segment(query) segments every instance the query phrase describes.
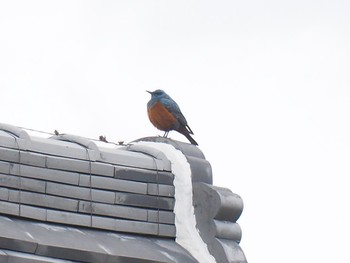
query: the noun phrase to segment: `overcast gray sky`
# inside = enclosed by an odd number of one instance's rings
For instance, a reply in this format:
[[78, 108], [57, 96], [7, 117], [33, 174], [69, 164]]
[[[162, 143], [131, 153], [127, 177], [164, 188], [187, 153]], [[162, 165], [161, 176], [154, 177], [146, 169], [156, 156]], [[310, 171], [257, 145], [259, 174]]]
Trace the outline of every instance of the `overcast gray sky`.
[[[48, 132], [58, 131], [93, 138], [103, 134], [111, 141], [124, 140], [128, 142], [141, 137], [162, 134], [151, 125], [146, 115], [146, 104], [150, 96], [145, 90], [163, 89], [177, 101], [195, 134], [194, 138], [212, 165], [215, 185], [229, 188], [243, 198], [246, 208], [239, 220], [243, 233], [241, 245], [249, 262], [289, 263], [300, 262], [350, 262], [348, 247], [350, 232], [349, 221], [350, 127], [349, 123], [350, 101], [350, 2], [346, 0], [243, 1], [8, 1], [0, 0], [0, 54], [1, 122]], [[172, 132], [170, 138], [186, 141], [184, 137]]]

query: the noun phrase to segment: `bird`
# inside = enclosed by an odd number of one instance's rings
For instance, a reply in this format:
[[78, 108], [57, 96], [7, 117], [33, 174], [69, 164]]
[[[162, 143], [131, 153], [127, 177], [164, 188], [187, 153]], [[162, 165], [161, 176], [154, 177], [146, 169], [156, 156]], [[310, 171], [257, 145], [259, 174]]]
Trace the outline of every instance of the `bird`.
[[163, 137], [167, 137], [170, 130], [174, 130], [182, 134], [189, 140], [192, 145], [199, 145], [191, 136], [193, 132], [187, 123], [186, 119], [182, 113], [177, 103], [164, 91], [160, 89], [153, 91], [146, 91], [151, 94], [151, 98], [147, 105], [147, 110], [148, 116], [150, 121], [156, 128], [165, 132]]

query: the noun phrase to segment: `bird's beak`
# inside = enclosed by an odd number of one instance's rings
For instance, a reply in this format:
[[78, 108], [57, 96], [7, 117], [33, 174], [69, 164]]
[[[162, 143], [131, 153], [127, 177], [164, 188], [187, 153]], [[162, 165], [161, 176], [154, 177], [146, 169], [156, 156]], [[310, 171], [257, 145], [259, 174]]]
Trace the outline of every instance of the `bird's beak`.
[[147, 92], [151, 94], [152, 94], [152, 92], [147, 90], [145, 91]]

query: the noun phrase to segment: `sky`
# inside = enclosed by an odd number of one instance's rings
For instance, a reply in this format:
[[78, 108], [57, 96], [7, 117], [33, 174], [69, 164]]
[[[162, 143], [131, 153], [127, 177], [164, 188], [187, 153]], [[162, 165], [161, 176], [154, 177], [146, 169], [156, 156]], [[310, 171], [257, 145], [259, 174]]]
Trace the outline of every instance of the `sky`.
[[[104, 134], [112, 142], [122, 141], [129, 142], [142, 137], [162, 135], [147, 119], [146, 105], [151, 96], [145, 90], [164, 89], [179, 105], [194, 133], [194, 137], [213, 169], [214, 185], [228, 188], [243, 198], [245, 207], [239, 222], [243, 233], [241, 246], [249, 262], [287, 263], [292, 262], [350, 262], [348, 247], [350, 233], [349, 192], [350, 156], [350, 2], [346, 0], [244, 1], [182, 1], [137, 1], [133, 0], [123, 1], [8, 1], [0, 0], [0, 87], [1, 91], [0, 122], [46, 132], [58, 131], [95, 139]], [[171, 132], [170, 137], [177, 140], [187, 141], [182, 135]]]

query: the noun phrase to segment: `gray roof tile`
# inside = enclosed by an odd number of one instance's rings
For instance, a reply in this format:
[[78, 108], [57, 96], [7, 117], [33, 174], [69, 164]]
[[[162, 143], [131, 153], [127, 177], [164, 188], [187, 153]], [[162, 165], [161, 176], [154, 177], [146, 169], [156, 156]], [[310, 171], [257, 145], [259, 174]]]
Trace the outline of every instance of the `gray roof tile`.
[[[152, 146], [143, 144], [107, 147], [92, 140], [72, 135], [62, 134], [45, 138], [32, 136], [23, 129], [6, 124], [0, 124], [0, 262], [54, 263], [65, 262], [143, 262], [175, 262], [188, 263], [197, 262], [188, 252], [175, 241], [176, 234], [174, 206], [176, 201], [174, 197], [175, 191], [171, 163], [163, 152]], [[226, 263], [230, 262], [245, 263], [245, 257], [239, 245], [242, 233], [237, 221], [243, 209], [243, 200], [228, 189], [212, 186], [212, 173], [210, 164], [198, 147], [160, 137], [147, 137], [139, 140], [171, 144], [184, 154], [190, 166], [193, 189], [193, 202], [199, 234], [218, 263]]]

